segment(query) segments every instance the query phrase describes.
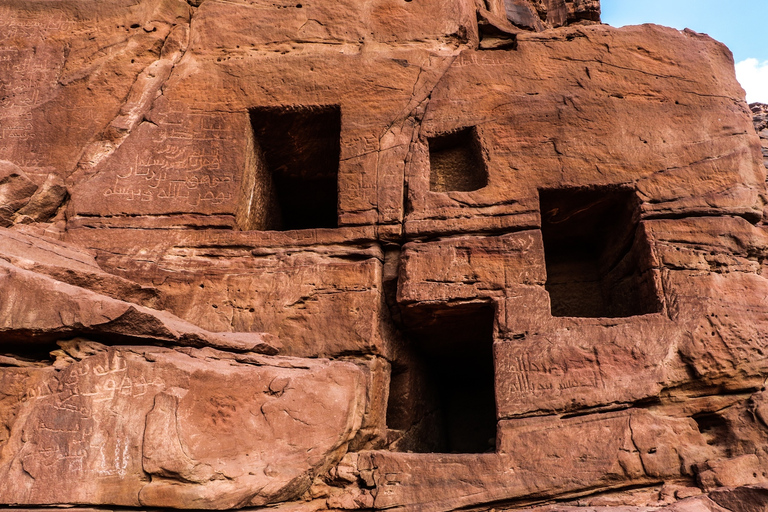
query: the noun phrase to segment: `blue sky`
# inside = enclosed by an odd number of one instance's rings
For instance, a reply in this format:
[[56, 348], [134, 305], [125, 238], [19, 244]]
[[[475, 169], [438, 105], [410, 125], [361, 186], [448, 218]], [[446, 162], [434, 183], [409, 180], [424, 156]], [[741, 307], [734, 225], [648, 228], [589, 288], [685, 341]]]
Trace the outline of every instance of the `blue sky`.
[[699, 32], [706, 33], [727, 45], [732, 51], [736, 65], [737, 77], [747, 92], [747, 101], [768, 103], [768, 0], [601, 0], [602, 21], [616, 27], [646, 23], [655, 23], [680, 29], [689, 28]]

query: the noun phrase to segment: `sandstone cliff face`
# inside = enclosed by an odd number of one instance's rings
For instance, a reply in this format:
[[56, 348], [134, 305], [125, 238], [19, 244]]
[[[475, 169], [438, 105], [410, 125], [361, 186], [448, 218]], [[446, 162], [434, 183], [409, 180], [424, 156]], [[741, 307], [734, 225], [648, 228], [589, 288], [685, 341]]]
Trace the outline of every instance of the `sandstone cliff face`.
[[616, 29], [600, 24], [597, 0], [135, 1], [6, 1], [0, 8], [0, 504], [9, 506], [144, 509], [401, 510], [584, 510], [752, 511], [768, 505], [768, 357], [765, 108], [745, 104], [728, 49], [704, 35], [649, 25]]
[[768, 166], [768, 105], [758, 103], [754, 103], [750, 105], [753, 116], [753, 121], [755, 129], [760, 137], [764, 162], [767, 168]]

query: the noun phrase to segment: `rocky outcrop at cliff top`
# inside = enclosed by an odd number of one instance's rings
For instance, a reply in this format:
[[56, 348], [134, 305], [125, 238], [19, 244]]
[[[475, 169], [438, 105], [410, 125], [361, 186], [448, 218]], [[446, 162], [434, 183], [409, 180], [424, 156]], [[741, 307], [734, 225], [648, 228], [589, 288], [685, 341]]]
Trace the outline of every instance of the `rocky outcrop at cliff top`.
[[285, 512], [336, 510], [450, 511], [471, 510], [732, 511], [762, 510], [768, 502], [768, 344], [765, 107], [745, 104], [728, 49], [705, 35], [651, 25], [617, 28], [599, 24], [599, 2], [583, 0], [254, 0], [8, 1], [0, 5], [0, 505], [27, 510], [267, 509]]
[[768, 105], [759, 103], [752, 103], [750, 106], [753, 116], [753, 121], [755, 129], [760, 137], [762, 148], [763, 159], [766, 166], [768, 169]]

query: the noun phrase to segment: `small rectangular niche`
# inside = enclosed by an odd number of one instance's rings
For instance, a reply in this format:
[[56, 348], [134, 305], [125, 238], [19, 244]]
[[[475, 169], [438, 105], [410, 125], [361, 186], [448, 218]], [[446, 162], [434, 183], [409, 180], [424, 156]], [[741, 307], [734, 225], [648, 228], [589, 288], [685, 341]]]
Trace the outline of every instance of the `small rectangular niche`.
[[470, 127], [428, 138], [430, 165], [430, 190], [437, 192], [464, 191], [473, 191], [485, 187], [488, 183], [488, 174], [483, 158], [479, 138], [475, 127]]
[[237, 225], [243, 230], [287, 230], [338, 227], [338, 176], [340, 147], [341, 115], [340, 106], [297, 106], [293, 107], [258, 107], [249, 109], [250, 128], [247, 134], [246, 163], [240, 205], [237, 214]]
[[641, 264], [650, 251], [647, 241], [636, 238], [638, 198], [632, 189], [613, 187], [539, 190], [540, 207], [547, 276], [545, 287], [550, 296], [551, 314], [557, 317], [625, 317], [660, 312], [662, 307], [651, 269], [641, 270]]
[[401, 361], [393, 366], [387, 414], [387, 427], [396, 434], [390, 449], [420, 453], [482, 453], [495, 451], [497, 418], [496, 413], [493, 352], [494, 307], [490, 304], [446, 304], [408, 307], [403, 312], [403, 320], [406, 330], [408, 353]]

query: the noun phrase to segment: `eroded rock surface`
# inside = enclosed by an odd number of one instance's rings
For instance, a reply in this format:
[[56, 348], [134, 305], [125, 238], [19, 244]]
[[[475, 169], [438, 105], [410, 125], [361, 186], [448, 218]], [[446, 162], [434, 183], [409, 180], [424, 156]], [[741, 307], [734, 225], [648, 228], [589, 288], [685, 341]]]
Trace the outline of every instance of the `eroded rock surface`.
[[750, 105], [753, 116], [753, 120], [755, 129], [760, 137], [762, 148], [762, 152], [765, 165], [768, 167], [768, 105], [758, 103], [754, 103]]
[[704, 34], [649, 25], [617, 29], [600, 24], [597, 0], [370, 0], [59, 2], [10, 0], [0, 5], [0, 505], [88, 510], [209, 509], [450, 511], [469, 510], [735, 512], [763, 510], [768, 499], [768, 315], [765, 105], [746, 106], [729, 50]]
[[196, 508], [230, 508], [296, 498], [309, 487], [315, 474], [328, 468], [359, 426], [366, 388], [360, 369], [352, 363], [299, 360], [249, 355], [236, 356], [211, 350], [178, 350], [137, 346], [112, 348], [75, 339], [66, 343], [54, 368], [4, 369], [3, 395], [20, 399], [12, 421], [5, 423], [10, 432], [2, 444], [3, 464], [0, 468], [0, 494], [6, 504], [78, 504]]

